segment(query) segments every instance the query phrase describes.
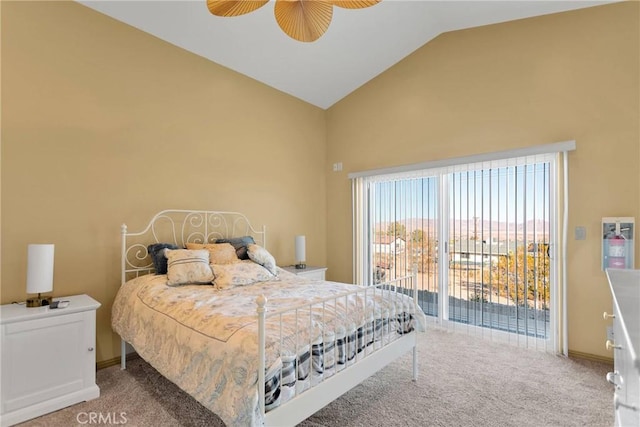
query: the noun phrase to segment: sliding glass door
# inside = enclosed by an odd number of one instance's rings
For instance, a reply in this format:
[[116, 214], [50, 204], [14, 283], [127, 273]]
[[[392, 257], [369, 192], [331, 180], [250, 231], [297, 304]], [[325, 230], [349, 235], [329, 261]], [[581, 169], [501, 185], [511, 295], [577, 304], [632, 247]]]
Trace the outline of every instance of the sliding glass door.
[[554, 191], [555, 155], [513, 159], [359, 178], [354, 184], [355, 219], [354, 226], [358, 228], [354, 241], [359, 254], [355, 257], [360, 284], [371, 284], [407, 275], [416, 267], [419, 291], [418, 302], [425, 312], [437, 321], [454, 329], [484, 331], [525, 342], [526, 346], [548, 346], [551, 336], [555, 299], [553, 255], [557, 220]]

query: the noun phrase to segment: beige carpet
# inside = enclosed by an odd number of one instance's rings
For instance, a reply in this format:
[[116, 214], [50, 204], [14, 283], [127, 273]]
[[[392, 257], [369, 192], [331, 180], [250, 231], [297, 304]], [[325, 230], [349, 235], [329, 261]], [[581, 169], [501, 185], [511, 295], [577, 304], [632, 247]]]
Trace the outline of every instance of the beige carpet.
[[[420, 376], [418, 382], [412, 382], [410, 373], [411, 359], [407, 354], [302, 423], [303, 427], [332, 426], [456, 426], [542, 427], [547, 426], [612, 426], [614, 421], [612, 403], [613, 389], [605, 380], [605, 374], [612, 366], [605, 364], [564, 358], [489, 342], [482, 339], [434, 329], [430, 329], [422, 338], [419, 347]], [[96, 375], [101, 394], [99, 399], [79, 404], [27, 422], [24, 426], [59, 426], [90, 425], [87, 421], [91, 412], [110, 418], [113, 425], [140, 426], [224, 426], [218, 418], [159, 374], [140, 358], [129, 362], [127, 371], [122, 371], [116, 366], [101, 370]]]

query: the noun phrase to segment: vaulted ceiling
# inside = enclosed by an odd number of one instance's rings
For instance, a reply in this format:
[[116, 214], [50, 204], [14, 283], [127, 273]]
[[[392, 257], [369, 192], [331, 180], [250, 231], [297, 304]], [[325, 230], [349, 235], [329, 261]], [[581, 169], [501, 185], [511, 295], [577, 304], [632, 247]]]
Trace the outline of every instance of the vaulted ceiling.
[[326, 109], [359, 87], [439, 35], [446, 32], [604, 4], [611, 1], [545, 0], [461, 1], [384, 0], [375, 6], [363, 9], [346, 9], [334, 7], [333, 18], [327, 32], [315, 42], [307, 43], [297, 41], [287, 36], [278, 26], [274, 17], [274, 1], [249, 14], [235, 17], [217, 17], [208, 12], [206, 0], [189, 0], [171, 1], [161, 0], [115, 1], [85, 0], [80, 3], [159, 38], [319, 107]]

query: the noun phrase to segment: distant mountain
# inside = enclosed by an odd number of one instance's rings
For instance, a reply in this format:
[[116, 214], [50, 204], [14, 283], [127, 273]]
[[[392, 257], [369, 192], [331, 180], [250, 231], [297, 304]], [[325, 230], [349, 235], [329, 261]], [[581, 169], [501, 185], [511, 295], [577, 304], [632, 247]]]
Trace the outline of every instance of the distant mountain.
[[[550, 226], [548, 221], [538, 220], [529, 220], [524, 223], [505, 222], [482, 220], [475, 221], [471, 219], [467, 220], [450, 221], [449, 229], [453, 239], [458, 240], [465, 240], [475, 237], [480, 240], [493, 241], [515, 240], [540, 241], [548, 241], [550, 233]], [[378, 222], [375, 227], [377, 233], [386, 233], [390, 225], [396, 222], [402, 223], [408, 235], [415, 230], [422, 230], [425, 235], [430, 236], [436, 236], [438, 223], [436, 219], [422, 218], [410, 218], [394, 221]]]

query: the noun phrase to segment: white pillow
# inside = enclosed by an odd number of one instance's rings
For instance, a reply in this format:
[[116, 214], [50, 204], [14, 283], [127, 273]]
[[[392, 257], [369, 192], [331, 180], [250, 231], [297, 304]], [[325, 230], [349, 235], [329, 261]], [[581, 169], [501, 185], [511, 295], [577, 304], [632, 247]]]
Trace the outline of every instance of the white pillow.
[[209, 262], [209, 250], [198, 250], [176, 249], [178, 250], [165, 249], [165, 255], [167, 259], [168, 270], [167, 268], [168, 285], [195, 284], [210, 283], [214, 277]]
[[256, 244], [249, 244], [247, 247], [248, 255], [251, 260], [267, 269], [271, 273], [275, 276], [279, 275], [278, 274], [276, 262], [273, 256], [264, 248]]
[[218, 289], [226, 289], [237, 286], [249, 285], [253, 283], [278, 279], [265, 268], [250, 260], [243, 260], [239, 262], [228, 264], [212, 264], [210, 265], [215, 277], [213, 281], [214, 286]]

